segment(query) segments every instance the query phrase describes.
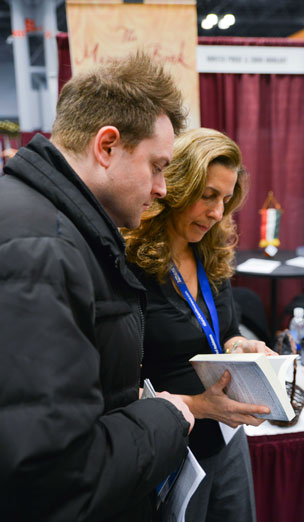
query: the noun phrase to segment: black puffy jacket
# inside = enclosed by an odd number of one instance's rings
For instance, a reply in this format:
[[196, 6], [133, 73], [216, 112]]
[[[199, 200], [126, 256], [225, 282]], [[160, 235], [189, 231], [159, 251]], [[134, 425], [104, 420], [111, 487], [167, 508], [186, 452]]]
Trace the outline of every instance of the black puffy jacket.
[[180, 463], [186, 452], [188, 425], [180, 413], [167, 401], [160, 399], [137, 400], [142, 346], [144, 289], [125, 263], [123, 241], [115, 226], [91, 193], [53, 145], [41, 135], [36, 135], [27, 147], [21, 149], [5, 168], [6, 175], [0, 178], [0, 501], [0, 519], [6, 522], [141, 522], [152, 520], [151, 493], [159, 482]]

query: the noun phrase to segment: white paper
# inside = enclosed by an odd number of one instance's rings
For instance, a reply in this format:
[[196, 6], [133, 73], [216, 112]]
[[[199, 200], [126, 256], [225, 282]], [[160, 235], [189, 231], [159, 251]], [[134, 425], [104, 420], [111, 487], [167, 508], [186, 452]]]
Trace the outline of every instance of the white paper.
[[226, 445], [228, 445], [230, 441], [236, 433], [241, 426], [241, 425], [236, 428], [233, 428], [229, 426], [226, 424], [219, 422], [219, 425]]
[[162, 520], [168, 522], [185, 522], [185, 513], [190, 499], [205, 476], [206, 475], [204, 471], [197, 461], [190, 449], [188, 447], [188, 454], [181, 471], [169, 494], [167, 499], [163, 505], [162, 510]]
[[304, 266], [304, 256], [299, 256], [294, 258], [293, 258], [286, 261], [286, 264], [292, 266], [300, 267], [303, 268]]
[[[168, 478], [163, 484], [158, 494], [158, 506], [161, 501], [161, 508], [162, 513], [161, 518], [164, 522], [185, 522], [185, 514], [187, 506], [191, 497], [206, 474], [194, 456], [189, 447], [188, 448], [188, 453], [175, 481], [173, 481], [172, 486], [166, 487], [166, 482], [170, 481], [170, 475]], [[145, 379], [141, 398], [144, 399], [156, 397], [156, 393], [150, 379]]]
[[240, 271], [250, 272], [257, 273], [270, 273], [274, 271], [277, 267], [281, 265], [281, 261], [270, 260], [255, 258], [251, 258], [237, 266], [237, 270]]
[[141, 399], [151, 398], [155, 398], [156, 396], [156, 394], [153, 386], [152, 385], [150, 380], [149, 379], [145, 379], [144, 382], [143, 391], [142, 389]]

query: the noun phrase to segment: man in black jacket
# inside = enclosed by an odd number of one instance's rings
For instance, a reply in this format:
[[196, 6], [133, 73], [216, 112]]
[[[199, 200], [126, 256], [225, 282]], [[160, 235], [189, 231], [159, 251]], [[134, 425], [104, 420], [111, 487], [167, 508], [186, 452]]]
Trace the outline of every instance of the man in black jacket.
[[9, 161], [0, 182], [0, 368], [1, 382], [0, 405], [0, 515], [4, 522], [143, 522], [153, 520], [153, 490], [166, 476], [178, 467], [186, 453], [187, 435], [193, 424], [193, 417], [179, 397], [164, 393], [155, 399], [138, 400], [144, 322], [145, 290], [125, 263], [123, 240], [116, 227], [137, 227], [142, 212], [154, 198], [165, 195], [164, 168], [171, 160], [174, 134], [183, 128], [185, 120], [180, 93], [169, 75], [145, 55], [137, 54], [119, 62], [77, 75], [64, 86], [59, 99], [51, 141], [38, 134]]

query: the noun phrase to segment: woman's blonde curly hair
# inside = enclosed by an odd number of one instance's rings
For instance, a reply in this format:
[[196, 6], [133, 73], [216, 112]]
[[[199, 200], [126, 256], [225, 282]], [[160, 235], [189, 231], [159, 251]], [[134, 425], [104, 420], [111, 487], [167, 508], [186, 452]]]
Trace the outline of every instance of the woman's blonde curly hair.
[[208, 169], [211, 164], [217, 163], [236, 170], [238, 174], [233, 196], [225, 206], [223, 218], [210, 229], [196, 246], [201, 257], [209, 280], [216, 289], [221, 281], [230, 277], [233, 273], [234, 250], [238, 240], [235, 223], [231, 214], [243, 203], [248, 187], [248, 176], [242, 165], [242, 159], [240, 150], [236, 143], [227, 136], [216, 130], [204, 128], [186, 131], [175, 140], [173, 159], [165, 171], [167, 193], [164, 198], [155, 200], [149, 209], [143, 214], [140, 226], [133, 231], [122, 229], [126, 242], [126, 251], [128, 260], [138, 265], [148, 273], [155, 274], [161, 283], [171, 268], [171, 253], [168, 232], [168, 223], [175, 217], [202, 197], [205, 189]]

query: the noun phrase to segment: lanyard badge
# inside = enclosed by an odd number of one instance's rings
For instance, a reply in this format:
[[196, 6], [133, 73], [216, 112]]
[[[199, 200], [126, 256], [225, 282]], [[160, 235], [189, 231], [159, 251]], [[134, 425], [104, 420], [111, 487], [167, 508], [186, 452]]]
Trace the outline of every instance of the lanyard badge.
[[200, 325], [204, 331], [211, 349], [213, 353], [223, 353], [220, 345], [219, 326], [218, 317], [213, 297], [207, 276], [198, 254], [195, 249], [195, 254], [197, 266], [197, 270], [198, 278], [202, 294], [204, 297], [209, 313], [210, 313], [213, 329], [211, 327], [202, 311], [193, 298], [187, 287], [187, 286], [174, 262], [170, 270], [170, 273], [181, 292], [184, 297], [193, 311]]

